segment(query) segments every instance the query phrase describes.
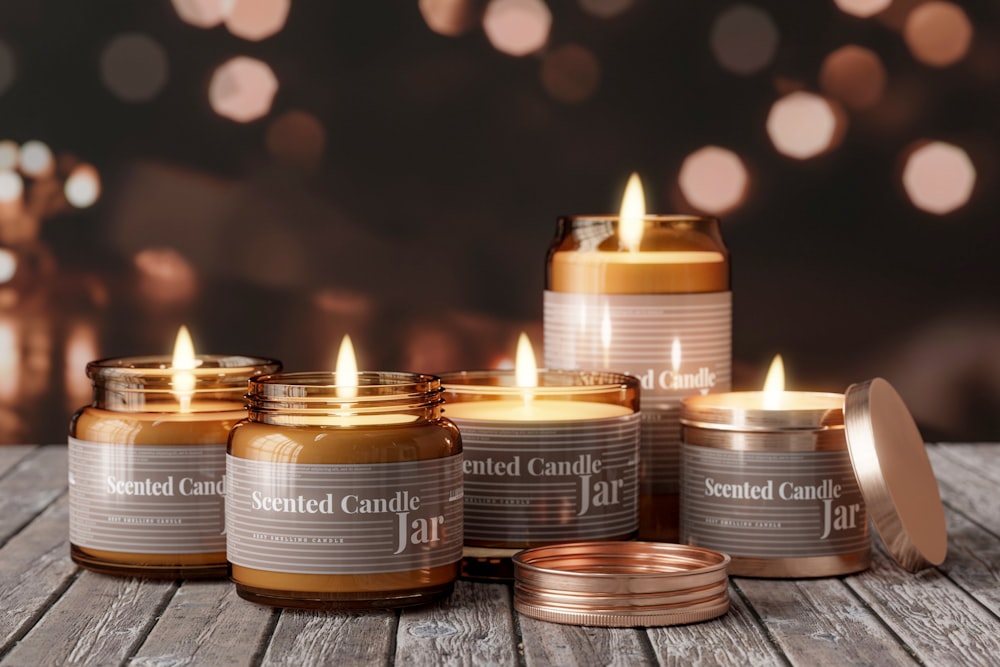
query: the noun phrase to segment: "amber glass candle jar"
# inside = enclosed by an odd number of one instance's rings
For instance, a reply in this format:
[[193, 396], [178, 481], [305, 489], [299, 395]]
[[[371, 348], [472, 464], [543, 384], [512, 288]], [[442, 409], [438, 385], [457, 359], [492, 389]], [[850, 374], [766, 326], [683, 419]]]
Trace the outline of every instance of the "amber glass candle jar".
[[561, 218], [548, 253], [544, 302], [544, 360], [549, 368], [595, 368], [630, 374], [640, 379], [642, 396], [639, 539], [677, 541], [679, 532], [680, 401], [687, 396], [727, 390], [731, 387], [731, 303], [729, 255], [722, 241], [717, 218], [673, 215], [640, 215], [633, 231], [626, 231], [623, 216], [574, 216]]
[[137, 357], [100, 360], [88, 364], [87, 373], [93, 383], [93, 403], [73, 415], [68, 436], [71, 558], [79, 565], [101, 573], [162, 578], [225, 577], [227, 568], [224, 514], [226, 444], [230, 429], [245, 416], [244, 397], [250, 376], [281, 370], [279, 361], [238, 356], [199, 355], [189, 369], [172, 369], [170, 357]]
[[232, 430], [228, 452], [227, 535], [231, 577], [243, 598], [275, 606], [317, 609], [399, 607], [428, 602], [448, 594], [459, 572], [463, 535], [462, 445], [457, 427], [441, 415], [443, 399], [440, 380], [434, 376], [391, 372], [360, 372], [355, 386], [337, 386], [335, 373], [310, 372], [276, 374], [255, 378], [250, 384], [248, 417]]

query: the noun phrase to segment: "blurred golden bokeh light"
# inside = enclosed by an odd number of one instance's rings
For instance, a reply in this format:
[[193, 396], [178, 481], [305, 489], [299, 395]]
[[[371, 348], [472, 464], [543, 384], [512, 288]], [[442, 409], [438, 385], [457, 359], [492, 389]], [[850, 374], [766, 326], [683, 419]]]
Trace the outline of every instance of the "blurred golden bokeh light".
[[64, 185], [64, 194], [68, 203], [77, 208], [86, 208], [93, 205], [100, 196], [100, 179], [97, 171], [93, 166], [86, 164], [76, 165], [67, 178]]
[[579, 103], [590, 99], [597, 91], [600, 83], [601, 73], [600, 65], [595, 55], [584, 47], [574, 44], [566, 44], [546, 54], [542, 62], [540, 77], [546, 92], [555, 100], [571, 104]]
[[490, 0], [483, 15], [482, 23], [485, 34], [493, 47], [502, 52], [514, 56], [525, 56], [538, 51], [544, 47], [548, 40], [552, 22], [552, 14], [547, 5], [540, 0]]
[[11, 140], [0, 141], [0, 169], [16, 169], [19, 159], [19, 153], [20, 149], [18, 144]]
[[19, 153], [19, 163], [21, 172], [27, 176], [40, 177], [50, 174], [54, 169], [54, 158], [51, 150], [44, 142], [34, 140], [23, 143]]
[[973, 37], [973, 27], [964, 11], [955, 4], [935, 0], [918, 6], [908, 15], [903, 30], [904, 39], [914, 58], [925, 64], [936, 67], [946, 67], [956, 63], [968, 54]]
[[977, 179], [976, 169], [969, 156], [963, 148], [944, 142], [934, 141], [924, 143], [908, 151], [903, 168], [902, 181], [906, 193], [914, 206], [929, 213], [943, 215], [953, 212], [968, 203]]
[[201, 28], [210, 28], [220, 25], [232, 9], [233, 0], [171, 0], [173, 6], [179, 17], [188, 24]]
[[765, 69], [773, 60], [778, 47], [780, 36], [776, 24], [767, 12], [751, 5], [739, 4], [731, 7], [719, 15], [714, 22], [710, 34], [710, 48], [714, 56], [721, 66], [730, 72], [742, 75], [750, 75]]
[[681, 192], [688, 203], [703, 212], [718, 215], [731, 211], [744, 202], [749, 186], [749, 173], [744, 163], [737, 154], [730, 150], [717, 146], [706, 146], [688, 155], [683, 162], [679, 172], [678, 181]]
[[117, 97], [123, 101], [133, 103], [149, 102], [159, 94], [168, 80], [169, 65], [166, 51], [162, 45], [151, 37], [141, 33], [124, 33], [113, 38], [100, 55], [100, 77], [105, 86]]
[[892, 0], [833, 0], [838, 8], [845, 13], [861, 18], [867, 18], [883, 12], [892, 5]]
[[22, 178], [18, 173], [3, 168], [0, 172], [0, 203], [9, 203], [14, 202], [20, 199], [23, 193], [24, 187]]
[[269, 112], [278, 88], [278, 80], [269, 66], [265, 62], [244, 56], [237, 56], [223, 64], [214, 72], [209, 87], [209, 101], [214, 111], [220, 115], [235, 121], [245, 123], [258, 119]]
[[259, 41], [272, 36], [280, 31], [285, 25], [290, 9], [290, 0], [231, 0], [231, 9], [225, 17], [224, 21], [227, 28], [231, 33], [243, 39], [251, 41]]
[[454, 37], [465, 33], [475, 24], [477, 17], [475, 8], [471, 5], [471, 0], [419, 0], [418, 5], [419, 10], [428, 27], [433, 31], [441, 35]]
[[17, 271], [18, 263], [17, 255], [12, 250], [5, 248], [0, 248], [0, 284], [6, 284], [12, 280]]
[[830, 102], [820, 95], [799, 91], [786, 95], [778, 100], [772, 105], [766, 121], [767, 133], [775, 147], [780, 153], [793, 158], [804, 160], [823, 154], [834, 146], [841, 133], [842, 119]]
[[855, 45], [847, 45], [832, 52], [824, 59], [820, 73], [820, 86], [825, 94], [842, 102], [845, 106], [857, 110], [871, 108], [879, 102], [885, 90], [887, 79], [886, 69], [878, 55], [869, 49]]

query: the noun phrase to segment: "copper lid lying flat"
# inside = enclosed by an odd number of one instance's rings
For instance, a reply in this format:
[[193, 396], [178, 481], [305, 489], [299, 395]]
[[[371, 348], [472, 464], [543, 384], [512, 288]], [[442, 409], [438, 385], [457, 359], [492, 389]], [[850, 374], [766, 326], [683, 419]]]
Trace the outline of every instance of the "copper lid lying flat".
[[925, 444], [911, 415], [900, 397], [888, 382], [880, 378], [849, 386], [845, 396], [845, 425], [851, 460], [870, 515], [888, 551], [900, 565], [911, 571], [942, 563], [947, 553], [947, 536], [944, 513], [935, 476], [926, 453]]
[[701, 548], [677, 544], [646, 542], [605, 542], [570, 543], [538, 547], [520, 552], [513, 557], [515, 569], [515, 610], [531, 617], [552, 622], [611, 627], [645, 627], [691, 623], [710, 619], [726, 613], [729, 607], [727, 567], [730, 560], [728, 555]]

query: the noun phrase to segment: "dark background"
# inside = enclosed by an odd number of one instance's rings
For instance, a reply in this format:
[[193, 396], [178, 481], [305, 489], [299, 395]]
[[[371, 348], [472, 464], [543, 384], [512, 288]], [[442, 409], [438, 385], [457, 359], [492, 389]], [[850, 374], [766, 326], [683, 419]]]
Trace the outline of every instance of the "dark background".
[[[468, 1], [474, 20], [462, 34], [448, 37], [431, 30], [416, 0], [293, 2], [283, 30], [261, 41], [242, 40], [222, 26], [204, 29], [183, 22], [169, 0], [4, 0], [0, 5], [0, 40], [8, 49], [6, 85], [0, 85], [0, 139], [45, 141], [62, 160], [90, 162], [101, 173], [102, 197], [83, 211], [55, 204], [44, 213], [36, 239], [8, 244], [20, 259], [16, 276], [0, 288], [0, 442], [62, 442], [69, 414], [90, 398], [82, 367], [88, 358], [169, 352], [178, 326], [187, 323], [200, 352], [261, 354], [281, 358], [289, 370], [330, 368], [342, 334], [351, 333], [363, 368], [429, 371], [496, 366], [512, 355], [518, 331], [527, 329], [540, 353], [544, 257], [559, 214], [616, 212], [628, 173], [642, 174], [650, 212], [696, 212], [676, 185], [684, 157], [705, 145], [723, 146], [741, 156], [751, 180], [743, 203], [723, 214], [723, 234], [733, 257], [735, 388], [757, 388], [774, 353], [783, 354], [791, 388], [841, 391], [852, 382], [883, 375], [901, 390], [928, 439], [1000, 440], [1000, 231], [996, 149], [1000, 142], [1000, 5], [988, 0], [960, 2], [974, 29], [970, 52], [953, 65], [932, 67], [913, 56], [900, 29], [918, 1], [898, 1], [877, 17], [863, 19], [843, 13], [833, 2], [765, 1], [746, 3], [770, 16], [780, 38], [773, 59], [757, 72], [739, 74], [722, 67], [708, 46], [713, 24], [733, 3], [635, 0], [617, 15], [602, 18], [575, 1], [551, 1], [552, 27], [545, 47], [519, 58], [494, 49], [476, 18], [487, 3]], [[879, 102], [864, 109], [841, 106], [845, 123], [840, 143], [823, 155], [800, 161], [778, 153], [764, 126], [776, 99], [794, 89], [822, 93], [820, 70], [828, 53], [852, 43], [877, 53], [888, 75]], [[906, 151], [925, 140], [946, 141], [967, 151], [977, 172], [969, 203], [943, 216], [915, 208], [900, 182]], [[214, 112], [206, 93], [215, 68], [237, 54], [267, 62], [280, 83], [269, 113], [252, 122], [237, 123]], [[142, 33], [161, 45], [168, 65], [166, 83], [147, 100], [124, 101], [102, 81], [101, 59], [109, 43], [123, 33]], [[589, 51], [600, 66], [595, 88], [578, 102], [556, 99], [540, 75], [547, 56], [571, 43]], [[281, 135], [275, 125], [304, 115], [313, 133]]]

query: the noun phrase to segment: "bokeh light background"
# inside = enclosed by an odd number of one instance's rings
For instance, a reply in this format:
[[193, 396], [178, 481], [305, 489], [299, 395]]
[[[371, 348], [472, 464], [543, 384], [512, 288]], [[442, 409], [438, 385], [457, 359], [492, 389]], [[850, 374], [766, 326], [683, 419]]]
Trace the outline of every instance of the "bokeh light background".
[[188, 324], [200, 352], [272, 354], [295, 370], [331, 367], [342, 334], [351, 333], [364, 368], [437, 371], [509, 364], [518, 332], [526, 329], [540, 350], [544, 256], [559, 214], [615, 213], [629, 172], [643, 176], [650, 211], [718, 214], [733, 258], [735, 379], [738, 388], [758, 387], [773, 353], [784, 354], [792, 388], [841, 391], [852, 382], [882, 375], [898, 386], [929, 439], [1000, 440], [1000, 171], [1000, 5], [992, 1], [843, 0], [694, 3], [651, 0], [412, 0], [381, 2], [262, 0], [108, 0], [98, 3], [45, 0], [4, 0], [0, 5], [0, 442], [63, 442], [69, 413], [90, 399], [84, 364], [97, 357], [168, 352], [178, 325]]

